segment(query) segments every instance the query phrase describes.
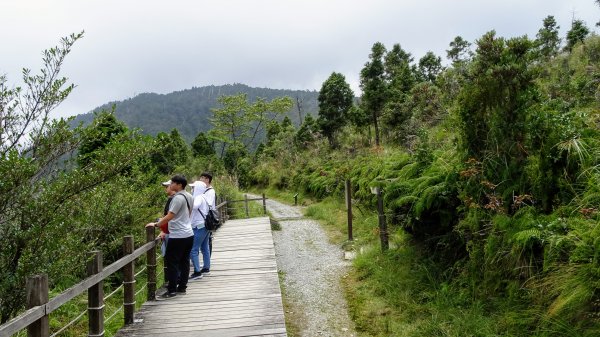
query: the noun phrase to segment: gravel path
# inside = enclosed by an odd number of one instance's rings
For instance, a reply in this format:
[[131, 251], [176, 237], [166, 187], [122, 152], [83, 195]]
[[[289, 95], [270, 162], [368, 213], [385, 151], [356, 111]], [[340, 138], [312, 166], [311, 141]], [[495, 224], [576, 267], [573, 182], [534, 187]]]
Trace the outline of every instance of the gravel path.
[[284, 273], [283, 280], [284, 290], [288, 306], [286, 316], [291, 317], [293, 323], [298, 329], [299, 336], [304, 337], [326, 336], [337, 337], [356, 336], [353, 322], [349, 319], [346, 301], [340, 283], [341, 276], [345, 275], [350, 262], [343, 260], [343, 252], [341, 248], [329, 243], [325, 233], [316, 221], [302, 218], [302, 212], [300, 207], [290, 206], [271, 200], [267, 200], [267, 208], [275, 220], [280, 219], [281, 230], [273, 232], [278, 269]]

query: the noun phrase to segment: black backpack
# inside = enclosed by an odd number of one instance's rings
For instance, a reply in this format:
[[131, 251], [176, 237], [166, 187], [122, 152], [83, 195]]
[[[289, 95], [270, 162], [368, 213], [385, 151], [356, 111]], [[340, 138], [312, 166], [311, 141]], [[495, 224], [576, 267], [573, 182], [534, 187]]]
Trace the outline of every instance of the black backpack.
[[[198, 209], [199, 212], [205, 221], [205, 228], [208, 230], [212, 230], [210, 231], [216, 230], [220, 227], [221, 223], [220, 222], [220, 215], [218, 211], [219, 210], [213, 209], [211, 205], [209, 205], [209, 210], [207, 214], [205, 215]], [[212, 188], [208, 188], [204, 193], [205, 193]], [[215, 201], [216, 199], [216, 194], [215, 196]]]
[[208, 230], [217, 230], [220, 226], [220, 221], [218, 211], [216, 210], [209, 209], [208, 213], [205, 218], [204, 216], [205, 224], [205, 228]]

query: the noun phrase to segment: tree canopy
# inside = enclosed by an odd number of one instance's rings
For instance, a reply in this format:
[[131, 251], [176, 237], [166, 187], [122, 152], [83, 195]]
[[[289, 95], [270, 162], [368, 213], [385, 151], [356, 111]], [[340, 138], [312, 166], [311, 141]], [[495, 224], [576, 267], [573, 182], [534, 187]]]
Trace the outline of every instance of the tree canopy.
[[354, 94], [349, 85], [342, 74], [333, 72], [323, 84], [319, 93], [318, 99], [319, 103], [319, 116], [318, 123], [322, 132], [328, 139], [331, 145], [335, 145], [335, 133], [346, 124], [348, 118], [347, 114], [353, 104]]

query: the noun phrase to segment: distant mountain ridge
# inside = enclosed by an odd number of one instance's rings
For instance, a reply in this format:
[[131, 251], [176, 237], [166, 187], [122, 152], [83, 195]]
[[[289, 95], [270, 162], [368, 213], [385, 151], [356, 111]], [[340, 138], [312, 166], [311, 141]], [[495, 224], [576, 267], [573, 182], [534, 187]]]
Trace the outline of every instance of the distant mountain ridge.
[[223, 95], [247, 94], [249, 100], [254, 101], [259, 97], [270, 100], [276, 97], [287, 96], [291, 97], [294, 102], [294, 106], [287, 114], [295, 125], [299, 124], [300, 115], [297, 102], [299, 102], [302, 118], [308, 114], [316, 115], [318, 111], [318, 91], [259, 88], [252, 87], [242, 84], [233, 84], [229, 85], [195, 87], [167, 94], [143, 93], [131, 98], [121, 101], [110, 102], [96, 108], [89, 113], [79, 115], [74, 119], [75, 126], [81, 122], [88, 124], [93, 120], [94, 112], [102, 110], [111, 110], [115, 104], [115, 116], [131, 128], [140, 128], [144, 134], [156, 135], [160, 132], [167, 132], [176, 127], [185, 139], [190, 143], [199, 132], [206, 132], [212, 127], [208, 119], [212, 116], [212, 108], [218, 107], [217, 98]]

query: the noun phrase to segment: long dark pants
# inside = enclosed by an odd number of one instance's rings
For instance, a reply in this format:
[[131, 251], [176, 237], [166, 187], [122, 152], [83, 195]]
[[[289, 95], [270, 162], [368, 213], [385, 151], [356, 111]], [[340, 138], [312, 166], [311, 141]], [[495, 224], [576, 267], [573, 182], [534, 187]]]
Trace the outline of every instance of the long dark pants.
[[182, 291], [186, 290], [187, 286], [190, 268], [189, 263], [189, 258], [193, 243], [193, 236], [186, 238], [169, 238], [165, 257], [165, 261], [167, 265], [168, 289], [170, 293], [178, 291]]

